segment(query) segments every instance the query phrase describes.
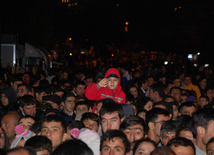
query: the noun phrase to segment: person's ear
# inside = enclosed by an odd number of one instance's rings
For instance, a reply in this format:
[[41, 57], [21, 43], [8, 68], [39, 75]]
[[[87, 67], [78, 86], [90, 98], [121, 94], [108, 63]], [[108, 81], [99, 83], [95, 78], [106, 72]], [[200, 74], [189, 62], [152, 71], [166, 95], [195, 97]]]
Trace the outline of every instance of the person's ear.
[[149, 129], [152, 129], [150, 130], [154, 129], [154, 123], [153, 122], [149, 122], [148, 125]]
[[66, 141], [68, 137], [68, 133], [63, 133], [62, 142]]
[[22, 112], [23, 110], [23, 109], [20, 105], [19, 108]]
[[199, 137], [204, 137], [205, 132], [206, 132], [204, 127], [200, 126], [198, 126], [196, 130], [197, 131], [197, 135], [201, 136]]
[[122, 123], [125, 118], [124, 116], [122, 119], [121, 117], [121, 121]]
[[60, 103], [64, 108], [65, 104], [64, 102], [63, 102]]

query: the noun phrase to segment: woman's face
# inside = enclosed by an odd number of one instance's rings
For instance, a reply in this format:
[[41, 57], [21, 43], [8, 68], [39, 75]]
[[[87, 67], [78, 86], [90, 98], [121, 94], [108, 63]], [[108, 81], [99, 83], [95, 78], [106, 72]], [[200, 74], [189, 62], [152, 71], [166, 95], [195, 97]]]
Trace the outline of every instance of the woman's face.
[[0, 129], [0, 148], [3, 149], [5, 145], [5, 138], [4, 133], [1, 127]]
[[148, 111], [152, 109], [153, 103], [152, 101], [148, 101], [144, 107], [144, 109]]
[[135, 99], [138, 95], [137, 88], [135, 87], [131, 87], [129, 91], [134, 97]]
[[9, 101], [7, 97], [3, 92], [1, 95], [1, 102], [3, 106], [7, 106], [9, 103]]
[[151, 153], [155, 148], [155, 146], [149, 142], [142, 142], [138, 147], [135, 152], [135, 155], [143, 155], [141, 154], [145, 155], [143, 154], [147, 155], [150, 155]]

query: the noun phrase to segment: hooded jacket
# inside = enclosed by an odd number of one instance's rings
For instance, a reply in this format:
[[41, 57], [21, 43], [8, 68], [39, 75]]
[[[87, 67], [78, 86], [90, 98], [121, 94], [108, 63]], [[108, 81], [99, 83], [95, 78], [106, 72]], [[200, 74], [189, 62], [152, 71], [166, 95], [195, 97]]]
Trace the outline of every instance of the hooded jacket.
[[106, 73], [104, 77], [105, 78], [106, 78], [111, 74], [115, 74], [119, 77], [119, 81], [116, 89], [113, 90], [107, 87], [101, 87], [97, 84], [94, 83], [88, 86], [85, 91], [85, 96], [90, 100], [96, 100], [96, 101], [101, 99], [108, 98], [112, 99], [117, 103], [121, 104], [125, 104], [126, 96], [124, 92], [122, 90], [120, 85], [121, 79], [120, 75], [117, 69], [113, 68], [110, 68]]

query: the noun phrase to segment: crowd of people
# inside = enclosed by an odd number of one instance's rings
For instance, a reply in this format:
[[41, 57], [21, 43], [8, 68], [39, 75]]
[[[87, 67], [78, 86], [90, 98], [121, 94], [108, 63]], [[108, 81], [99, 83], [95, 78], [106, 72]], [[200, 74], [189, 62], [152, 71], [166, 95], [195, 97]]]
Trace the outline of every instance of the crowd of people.
[[149, 66], [145, 68], [136, 67], [131, 69], [128, 64], [116, 65], [111, 64], [88, 69], [82, 67], [73, 69], [69, 68], [59, 69], [52, 69], [48, 73], [43, 70], [39, 70], [34, 74], [21, 68], [17, 74], [11, 74], [3, 68], [0, 73], [0, 93], [1, 97], [0, 112], [1, 125], [0, 130], [0, 155], [15, 155], [19, 154], [28, 155], [66, 155], [70, 154], [79, 155], [107, 155], [105, 154], [130, 155], [148, 154], [157, 155], [210, 155], [214, 154], [214, 112], [213, 108], [214, 88], [214, 74], [211, 67], [205, 68], [203, 64], [196, 67], [178, 65], [168, 66], [162, 65], [155, 67]]

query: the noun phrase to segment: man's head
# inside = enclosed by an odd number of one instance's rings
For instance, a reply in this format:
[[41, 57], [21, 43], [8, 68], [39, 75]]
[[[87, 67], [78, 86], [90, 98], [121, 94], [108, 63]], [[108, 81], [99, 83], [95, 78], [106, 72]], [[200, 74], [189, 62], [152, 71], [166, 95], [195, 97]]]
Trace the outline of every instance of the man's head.
[[146, 115], [146, 122], [149, 128], [149, 131], [148, 131], [150, 135], [149, 136], [153, 137], [157, 137], [154, 140], [156, 139], [156, 141], [155, 141], [157, 144], [160, 139], [160, 130], [162, 125], [164, 121], [166, 121], [170, 119], [169, 114], [169, 112], [163, 109], [159, 108], [153, 108], [153, 109], [147, 112]]
[[178, 138], [175, 138], [169, 141], [167, 145], [169, 147], [177, 154], [175, 155], [195, 155], [195, 147], [191, 140], [181, 137], [176, 137]]
[[48, 115], [48, 116], [44, 118], [42, 122], [41, 133], [42, 136], [46, 136], [47, 138], [51, 140], [52, 144], [52, 148], [53, 150], [64, 141], [66, 140], [68, 135], [67, 132], [67, 124], [66, 120], [62, 117], [58, 115]]
[[164, 89], [164, 88], [163, 84], [159, 83], [155, 83], [150, 86], [148, 95], [152, 101], [153, 100], [155, 102], [161, 101], [163, 98], [165, 94]]
[[177, 126], [175, 121], [171, 120], [167, 121], [162, 124], [160, 132], [161, 136], [161, 141], [164, 146], [166, 146], [169, 141], [174, 138], [175, 138], [176, 132], [176, 128]]
[[34, 89], [34, 95], [37, 101], [40, 101], [38, 102], [43, 103], [43, 96], [46, 96], [46, 92], [45, 92], [44, 88], [43, 88], [40, 86], [36, 87]]
[[194, 104], [191, 102], [185, 102], [181, 104], [179, 108], [179, 115], [188, 115], [192, 117], [192, 115], [195, 111], [196, 113], [196, 108], [195, 104]]
[[146, 125], [143, 119], [137, 116], [132, 116], [125, 118], [121, 124], [120, 125], [120, 130], [122, 130], [124, 132], [128, 139], [130, 143], [132, 148], [134, 147], [136, 141], [142, 138], [144, 138], [146, 127]]
[[16, 74], [12, 75], [11, 84], [11, 85], [15, 92], [17, 92], [17, 89], [18, 85], [22, 84], [22, 82], [23, 78], [22, 80], [23, 74], [19, 73], [20, 74]]
[[100, 111], [100, 118], [102, 129], [104, 133], [108, 130], [113, 129], [117, 129], [118, 131], [121, 122], [123, 121], [124, 117], [124, 111], [121, 105], [117, 103], [115, 103], [112, 99], [111, 103], [110, 101], [107, 103], [103, 103], [103, 105]]
[[26, 146], [34, 148], [35, 152], [36, 150], [37, 155], [50, 155], [52, 151], [52, 143], [47, 137], [43, 136], [35, 136], [33, 137], [32, 137], [26, 141], [25, 146], [26, 148]]
[[8, 155], [37, 155], [35, 150], [33, 148], [29, 147], [18, 147], [11, 149], [5, 154]]
[[47, 96], [43, 96], [43, 100], [46, 105], [47, 103], [51, 104], [51, 106], [55, 109], [59, 109], [60, 105], [62, 101], [60, 97], [61, 96], [55, 95], [49, 95]]
[[91, 76], [87, 76], [84, 80], [86, 87], [90, 85], [94, 82], [94, 78]]
[[150, 154], [157, 146], [157, 144], [153, 141], [149, 139], [141, 139], [137, 141], [136, 141], [135, 145], [133, 149], [133, 155], [146, 154]]
[[74, 86], [75, 86], [74, 89], [75, 93], [80, 96], [83, 96], [84, 95], [86, 86], [84, 82], [82, 81], [77, 81]]
[[21, 116], [20, 115], [19, 113], [15, 112], [11, 112], [3, 116], [3, 118], [1, 120], [1, 126], [5, 131], [9, 140], [10, 144], [12, 143], [15, 138], [15, 126], [18, 125], [19, 120]]
[[187, 73], [184, 75], [184, 81], [185, 85], [189, 86], [191, 83], [191, 75]]
[[36, 113], [36, 101], [34, 97], [30, 95], [23, 95], [25, 96], [21, 97], [19, 101], [20, 101], [20, 107], [19, 107], [23, 114], [25, 115], [29, 115], [34, 117]]
[[179, 103], [181, 102], [181, 88], [179, 87], [172, 87], [170, 90], [170, 95], [174, 97], [176, 102]]
[[155, 83], [155, 78], [153, 76], [149, 76], [147, 79], [148, 83], [148, 86], [150, 86]]
[[214, 131], [213, 133], [214, 127], [214, 110], [212, 109], [200, 109], [194, 113], [192, 117], [192, 131], [195, 138], [196, 136], [196, 145], [197, 143], [205, 147], [210, 138], [214, 137]]
[[75, 95], [72, 93], [65, 93], [62, 97], [62, 104], [64, 108], [64, 112], [67, 113], [72, 113], [74, 111], [75, 105]]
[[208, 142], [206, 146], [206, 151], [207, 155], [210, 155], [214, 154], [214, 137], [212, 138], [208, 141]]
[[21, 97], [25, 95], [32, 95], [32, 87], [30, 85], [26, 84], [20, 84], [19, 86], [18, 84], [17, 91], [17, 97]]
[[148, 87], [148, 82], [146, 78], [140, 78], [137, 82], [138, 87], [144, 89], [142, 90], [146, 90]]
[[109, 130], [101, 137], [100, 148], [100, 154], [103, 155], [108, 155], [112, 152], [114, 152], [114, 154], [118, 153], [118, 155], [125, 155], [129, 153], [130, 149], [130, 144], [126, 136], [122, 131], [118, 130]]
[[95, 131], [98, 132], [99, 128], [99, 118], [97, 114], [89, 112], [87, 112], [83, 114], [82, 115], [81, 121], [84, 123], [85, 127]]
[[89, 103], [86, 101], [78, 101], [75, 106], [75, 113], [78, 114], [80, 112], [89, 112], [89, 107], [90, 109]]

